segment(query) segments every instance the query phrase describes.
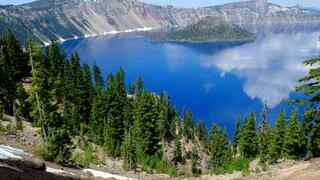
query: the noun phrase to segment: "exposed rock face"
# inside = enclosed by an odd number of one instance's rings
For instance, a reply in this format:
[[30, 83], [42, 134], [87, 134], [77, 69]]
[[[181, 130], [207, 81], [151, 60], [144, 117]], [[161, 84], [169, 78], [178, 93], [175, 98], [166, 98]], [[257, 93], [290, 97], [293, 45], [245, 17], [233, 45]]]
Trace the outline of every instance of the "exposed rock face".
[[39, 0], [32, 3], [18, 6], [0, 6], [0, 29], [11, 28], [16, 32], [21, 40], [25, 40], [28, 34], [32, 34], [37, 41], [42, 42], [47, 42], [51, 40], [65, 39], [80, 36], [104, 34], [106, 32], [147, 27], [154, 28], [159, 28], [175, 26], [186, 26], [194, 23], [207, 16], [212, 16], [223, 19], [239, 26], [253, 33], [261, 32], [265, 33], [272, 32], [281, 32], [310, 31], [320, 29], [320, 12], [316, 10], [305, 9], [300, 7], [285, 7], [269, 3], [267, 0], [254, 0], [209, 7], [194, 9], [175, 8], [170, 6], [165, 7], [147, 4], [134, 0]]

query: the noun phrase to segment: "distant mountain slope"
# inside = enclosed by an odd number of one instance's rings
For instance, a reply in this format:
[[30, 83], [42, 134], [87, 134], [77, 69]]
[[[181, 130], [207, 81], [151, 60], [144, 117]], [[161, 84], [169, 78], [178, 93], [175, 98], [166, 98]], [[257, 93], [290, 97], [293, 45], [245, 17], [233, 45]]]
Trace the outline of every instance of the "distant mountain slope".
[[147, 27], [151, 28], [176, 27], [183, 27], [194, 23], [207, 16], [211, 16], [222, 19], [232, 24], [234, 24], [253, 33], [261, 32], [265, 33], [274, 32], [312, 31], [320, 28], [320, 12], [299, 7], [284, 7], [269, 3], [265, 0], [255, 0], [195, 9], [187, 9], [168, 6], [167, 7], [152, 5], [140, 2], [136, 0], [39, 0], [34, 2], [17, 6], [0, 6], [0, 29], [11, 28], [18, 34], [20, 40], [24, 41], [29, 33], [38, 41], [43, 43], [52, 40], [72, 38], [76, 36], [86, 36], [103, 34], [110, 31], [119, 31], [131, 29]]
[[202, 19], [195, 23], [175, 31], [166, 32], [162, 33], [154, 33], [160, 36], [154, 36], [155, 40], [162, 41], [188, 42], [192, 42], [196, 43], [203, 42], [229, 41], [248, 41], [254, 39], [254, 34], [249, 32], [242, 29], [238, 26], [230, 23], [222, 19], [208, 16]]

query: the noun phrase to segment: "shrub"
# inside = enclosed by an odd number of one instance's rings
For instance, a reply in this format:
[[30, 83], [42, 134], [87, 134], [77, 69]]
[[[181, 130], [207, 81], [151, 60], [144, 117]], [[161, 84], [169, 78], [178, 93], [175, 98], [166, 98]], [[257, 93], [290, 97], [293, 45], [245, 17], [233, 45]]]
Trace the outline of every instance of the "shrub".
[[17, 134], [17, 130], [16, 126], [12, 123], [10, 121], [9, 125], [8, 123], [5, 129], [6, 133], [10, 135], [16, 135]]
[[172, 165], [168, 162], [162, 159], [162, 156], [158, 154], [153, 156], [147, 155], [143, 154], [145, 155], [139, 155], [138, 157], [138, 161], [144, 171], [150, 172], [150, 171], [154, 170], [158, 173], [165, 173], [170, 175], [171, 176], [177, 176], [177, 169]]
[[93, 150], [91, 145], [89, 144], [87, 145], [86, 145], [83, 151], [79, 150], [78, 150], [75, 152], [73, 154], [71, 158], [71, 159], [74, 163], [83, 167], [87, 167], [92, 163], [96, 163], [96, 161], [93, 154]]
[[21, 119], [19, 118], [17, 119], [16, 120], [16, 129], [22, 131], [23, 129], [23, 124]]
[[70, 142], [70, 140], [68, 135], [65, 130], [59, 129], [54, 129], [54, 128], [49, 130], [49, 134], [47, 138], [45, 139], [43, 144], [38, 146], [35, 150], [35, 153], [42, 157], [45, 160], [50, 161], [54, 161], [58, 163], [62, 164], [67, 160], [69, 159], [70, 155], [70, 150], [68, 146]]
[[227, 167], [228, 172], [239, 171], [249, 170], [249, 165], [250, 161], [246, 159], [242, 158], [238, 158], [240, 159], [235, 159], [231, 160], [230, 164]]

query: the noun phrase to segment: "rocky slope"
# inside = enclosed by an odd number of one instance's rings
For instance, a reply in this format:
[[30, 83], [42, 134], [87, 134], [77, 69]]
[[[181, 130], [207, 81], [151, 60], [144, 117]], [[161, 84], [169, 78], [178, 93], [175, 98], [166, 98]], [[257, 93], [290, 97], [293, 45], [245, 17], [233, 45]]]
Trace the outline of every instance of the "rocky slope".
[[195, 9], [191, 9], [177, 8], [169, 6], [165, 7], [147, 4], [134, 0], [39, 0], [32, 3], [16, 6], [0, 6], [0, 29], [11, 28], [19, 35], [20, 40], [25, 40], [29, 33], [38, 41], [43, 43], [52, 40], [61, 40], [83, 36], [85, 37], [133, 29], [146, 30], [151, 28], [176, 27], [186, 26], [194, 23], [207, 16], [211, 16], [216, 17], [237, 25], [253, 33], [262, 32], [283, 32], [310, 31], [320, 29], [320, 12], [315, 10], [306, 9], [299, 7], [284, 7], [267, 2], [267, 0], [255, 0]]

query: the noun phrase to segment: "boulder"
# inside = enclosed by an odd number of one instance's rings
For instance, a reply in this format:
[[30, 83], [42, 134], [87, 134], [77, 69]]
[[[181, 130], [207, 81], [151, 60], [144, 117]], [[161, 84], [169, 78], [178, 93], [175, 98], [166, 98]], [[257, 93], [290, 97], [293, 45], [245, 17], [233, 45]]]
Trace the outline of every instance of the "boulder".
[[25, 167], [37, 170], [40, 170], [45, 171], [46, 169], [46, 165], [44, 161], [37, 158], [31, 157], [23, 157], [22, 161], [21, 159], [22, 163], [26, 166]]

